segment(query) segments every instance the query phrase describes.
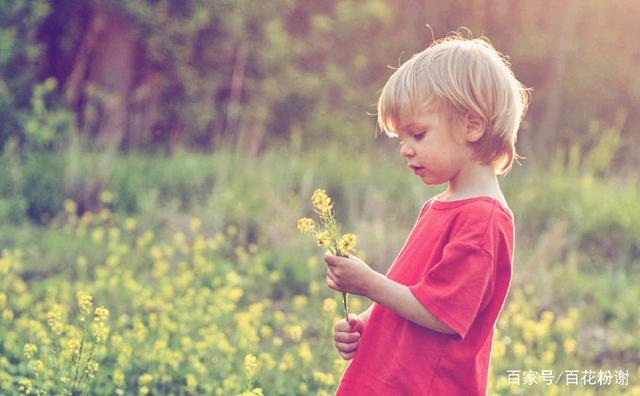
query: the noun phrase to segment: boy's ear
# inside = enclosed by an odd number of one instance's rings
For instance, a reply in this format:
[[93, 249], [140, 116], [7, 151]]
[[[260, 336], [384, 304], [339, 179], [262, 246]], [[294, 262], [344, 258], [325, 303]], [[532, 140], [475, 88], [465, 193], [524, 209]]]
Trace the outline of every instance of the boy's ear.
[[467, 137], [468, 142], [476, 142], [484, 135], [486, 124], [483, 118], [477, 114], [469, 110], [466, 115]]

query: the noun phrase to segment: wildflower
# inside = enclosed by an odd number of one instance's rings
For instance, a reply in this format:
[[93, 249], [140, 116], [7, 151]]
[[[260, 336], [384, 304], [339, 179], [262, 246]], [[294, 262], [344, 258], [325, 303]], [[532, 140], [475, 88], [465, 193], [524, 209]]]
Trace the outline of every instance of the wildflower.
[[313, 354], [311, 350], [310, 345], [306, 342], [302, 342], [304, 343], [301, 343], [298, 349], [298, 353], [302, 360], [306, 363], [310, 363], [313, 359]]
[[247, 354], [244, 359], [244, 367], [246, 372], [249, 377], [253, 377], [257, 368], [257, 359], [254, 355], [250, 354]]
[[62, 321], [63, 312], [62, 314], [62, 307], [59, 305], [55, 305], [52, 310], [48, 312], [47, 317], [47, 323], [51, 329], [52, 332], [56, 335], [60, 335], [64, 330], [64, 324]]
[[327, 231], [320, 231], [315, 234], [316, 242], [318, 246], [324, 246], [326, 247], [330, 245], [330, 237]]
[[28, 343], [24, 345], [24, 353], [27, 359], [31, 359], [32, 358], [34, 353], [37, 351], [37, 346], [34, 344]]
[[326, 298], [323, 302], [323, 307], [322, 309], [324, 313], [331, 316], [334, 315], [337, 304], [335, 300], [331, 298]]
[[522, 343], [521, 342], [517, 342], [516, 344], [515, 342], [513, 349], [514, 353], [516, 356], [521, 358], [522, 357], [526, 355], [527, 350], [526, 346]]
[[298, 222], [298, 229], [303, 233], [309, 233], [313, 231], [315, 227], [315, 224], [313, 220], [309, 218], [300, 218]]
[[153, 378], [154, 377], [150, 374], [147, 373], [140, 376], [139, 375], [138, 381], [141, 386], [147, 385], [152, 382]]
[[571, 354], [576, 351], [577, 342], [573, 339], [568, 339], [563, 342], [564, 351], [565, 350], [567, 354]]
[[35, 373], [37, 377], [39, 372], [40, 373], [42, 370], [44, 366], [44, 363], [41, 361], [43, 360], [34, 360], [33, 362], [32, 360], [32, 365], [34, 373]]
[[193, 392], [197, 389], [198, 383], [196, 377], [192, 374], [190, 373], [186, 375], [186, 387], [188, 391]]
[[[333, 205], [331, 199], [323, 189], [316, 189], [312, 196], [312, 203], [315, 211], [319, 216], [324, 229], [316, 231], [314, 235], [317, 245], [323, 247], [328, 247], [333, 254], [347, 258], [350, 251], [355, 251], [356, 239], [355, 234], [349, 234], [339, 237], [339, 228], [335, 220], [335, 216], [332, 209]], [[304, 233], [310, 233], [316, 229], [315, 224], [312, 219], [303, 218], [298, 221], [298, 229]], [[344, 312], [345, 310], [345, 319], [348, 318], [347, 292], [342, 292]]]
[[101, 202], [107, 204], [112, 203], [114, 198], [114, 194], [111, 192], [106, 190], [101, 192], [99, 198]]
[[192, 232], [196, 232], [200, 229], [202, 225], [202, 221], [201, 219], [196, 217], [192, 217], [190, 221], [190, 231]]
[[348, 233], [347, 235], [346, 233], [338, 243], [338, 249], [341, 254], [347, 256], [350, 251], [354, 251], [356, 244], [356, 237], [354, 234]]
[[109, 310], [103, 307], [98, 307], [95, 309], [94, 316], [95, 314], [94, 319], [96, 321], [106, 321], [109, 315]]
[[32, 385], [33, 387], [31, 380], [30, 380], [26, 378], [22, 378], [19, 382], [19, 389], [21, 393], [26, 394], [30, 394], [32, 391]]
[[106, 339], [109, 333], [109, 327], [107, 327], [102, 321], [94, 323], [93, 328], [94, 334], [96, 338], [96, 343], [100, 344], [104, 342]]
[[133, 218], [129, 217], [125, 220], [124, 227], [125, 229], [130, 232], [134, 230], [136, 227], [136, 220]]
[[82, 291], [78, 291], [76, 295], [79, 307], [81, 312], [85, 314], [89, 314], [91, 312], [92, 304], [92, 299], [93, 299], [91, 295], [87, 293]]
[[325, 190], [321, 189], [316, 189], [312, 196], [312, 201], [314, 208], [318, 211], [322, 213], [329, 213], [332, 208], [331, 198], [327, 195]]
[[294, 341], [298, 341], [301, 339], [302, 333], [302, 329], [300, 326], [296, 325], [292, 325], [287, 328], [287, 331], [290, 338]]
[[96, 243], [98, 243], [102, 241], [104, 237], [104, 230], [101, 228], [97, 228], [93, 230], [91, 234], [91, 240]]
[[124, 374], [121, 369], [116, 369], [113, 374], [113, 380], [114, 384], [118, 386], [122, 386], [124, 383], [125, 378]]
[[70, 199], [65, 199], [63, 203], [64, 208], [67, 213], [72, 214], [76, 214], [78, 209], [77, 204], [76, 202]]

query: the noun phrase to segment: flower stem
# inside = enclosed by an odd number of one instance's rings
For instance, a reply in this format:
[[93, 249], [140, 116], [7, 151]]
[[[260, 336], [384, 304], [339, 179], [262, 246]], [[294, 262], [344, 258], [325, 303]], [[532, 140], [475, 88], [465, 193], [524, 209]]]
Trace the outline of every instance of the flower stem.
[[342, 292], [343, 301], [343, 305], [345, 314], [345, 319], [347, 322], [347, 324], [349, 320], [348, 315], [348, 311], [347, 296], [347, 292]]

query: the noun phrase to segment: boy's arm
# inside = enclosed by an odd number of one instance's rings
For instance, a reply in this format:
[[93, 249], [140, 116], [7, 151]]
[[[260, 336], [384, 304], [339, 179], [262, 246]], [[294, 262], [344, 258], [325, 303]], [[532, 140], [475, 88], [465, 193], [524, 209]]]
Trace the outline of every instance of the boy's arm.
[[[422, 326], [444, 334], [455, 334], [457, 333], [447, 326], [430, 313], [416, 298], [408, 287], [396, 282], [377, 272], [373, 271], [374, 275], [369, 285], [366, 296], [375, 302], [381, 304], [394, 311], [404, 318]], [[370, 313], [372, 306], [364, 313]]]
[[361, 260], [351, 255], [347, 258], [335, 256], [327, 252], [324, 259], [327, 264], [327, 282], [329, 287], [336, 290], [364, 296], [394, 311], [404, 318], [424, 327], [446, 334], [457, 334], [453, 330], [443, 323], [428, 311], [415, 297], [409, 287], [396, 282], [377, 272]]

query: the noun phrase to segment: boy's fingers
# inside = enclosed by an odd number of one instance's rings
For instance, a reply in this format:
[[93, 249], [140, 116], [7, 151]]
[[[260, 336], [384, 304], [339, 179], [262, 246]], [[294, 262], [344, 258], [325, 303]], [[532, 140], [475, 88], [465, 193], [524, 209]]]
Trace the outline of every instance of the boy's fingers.
[[338, 352], [343, 359], [347, 360], [351, 360], [355, 354], [355, 352], [347, 353]]
[[326, 279], [328, 287], [334, 290], [338, 290], [337, 286], [336, 286], [334, 281], [327, 275]]
[[361, 321], [358, 317], [358, 316], [354, 314], [350, 314], [349, 317], [349, 330], [361, 333], [363, 329], [363, 326]]
[[342, 343], [336, 342], [336, 348], [340, 351], [344, 353], [348, 353], [353, 352], [358, 349], [358, 343]]
[[359, 341], [360, 337], [359, 333], [355, 332], [336, 332], [334, 335], [334, 340], [346, 343], [351, 343]]
[[330, 251], [326, 251], [324, 255], [324, 259], [325, 263], [329, 266], [335, 266], [335, 257]]
[[352, 332], [349, 325], [346, 322], [342, 321], [341, 323], [337, 323], [334, 328], [334, 333], [341, 332], [348, 333]]

